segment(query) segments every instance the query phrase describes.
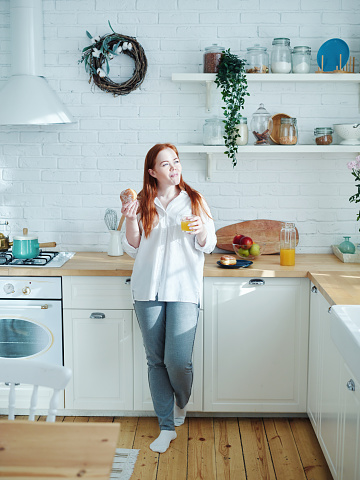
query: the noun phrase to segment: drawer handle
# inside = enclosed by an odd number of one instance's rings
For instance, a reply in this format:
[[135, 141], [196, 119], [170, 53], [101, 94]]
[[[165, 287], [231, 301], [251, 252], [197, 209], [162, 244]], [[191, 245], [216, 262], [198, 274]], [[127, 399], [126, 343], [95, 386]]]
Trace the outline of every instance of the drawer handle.
[[313, 293], [317, 293], [318, 291], [317, 287], [315, 286], [314, 285], [311, 289], [312, 294]]
[[128, 277], [125, 281], [126, 286], [127, 285], [130, 285], [131, 281], [130, 277], [129, 279]]
[[103, 319], [105, 318], [105, 314], [100, 312], [93, 312], [92, 314], [91, 312], [90, 318], [95, 319]]
[[351, 391], [355, 391], [355, 383], [353, 379], [350, 379], [347, 383], [346, 385], [349, 390]]
[[251, 279], [249, 282], [249, 285], [265, 285], [265, 281], [262, 279], [258, 279], [259, 278], [255, 279]]

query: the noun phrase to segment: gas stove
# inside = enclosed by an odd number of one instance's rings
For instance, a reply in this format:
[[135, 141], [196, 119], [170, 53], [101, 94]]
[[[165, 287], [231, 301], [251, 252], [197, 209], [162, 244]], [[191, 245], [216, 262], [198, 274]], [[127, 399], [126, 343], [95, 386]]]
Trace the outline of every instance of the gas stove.
[[18, 259], [14, 258], [11, 252], [0, 252], [0, 267], [4, 266], [9, 267], [41, 267], [58, 268], [62, 266], [69, 260], [74, 256], [75, 252], [60, 252], [44, 251], [40, 251], [39, 255], [35, 258], [31, 259]]

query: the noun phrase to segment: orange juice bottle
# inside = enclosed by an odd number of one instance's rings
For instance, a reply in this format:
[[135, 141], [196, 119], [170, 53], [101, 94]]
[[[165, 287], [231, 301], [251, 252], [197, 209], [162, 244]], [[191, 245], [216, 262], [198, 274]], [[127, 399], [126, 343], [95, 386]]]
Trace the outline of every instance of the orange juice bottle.
[[295, 224], [287, 222], [283, 224], [280, 234], [280, 265], [285, 266], [291, 266], [295, 265], [295, 251], [296, 237]]

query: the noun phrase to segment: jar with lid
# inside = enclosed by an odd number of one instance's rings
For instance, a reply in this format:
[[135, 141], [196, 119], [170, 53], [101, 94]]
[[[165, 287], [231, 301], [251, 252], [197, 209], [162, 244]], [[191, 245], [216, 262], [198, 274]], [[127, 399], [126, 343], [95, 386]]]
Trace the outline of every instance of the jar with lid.
[[216, 44], [214, 44], [210, 46], [205, 48], [204, 61], [204, 73], [217, 73], [224, 49], [225, 48]]
[[290, 38], [274, 38], [272, 43], [273, 47], [271, 55], [271, 69], [272, 73], [282, 73], [286, 74], [291, 72], [291, 57]]
[[252, 117], [251, 124], [251, 130], [255, 138], [254, 145], [270, 145], [269, 139], [273, 126], [273, 121], [269, 112], [265, 109], [264, 104], [261, 103], [259, 107], [255, 112]]
[[263, 47], [257, 44], [252, 47], [247, 48], [246, 63], [246, 73], [269, 73], [269, 55], [267, 52], [267, 48]]
[[203, 145], [225, 145], [224, 137], [225, 131], [224, 124], [222, 119], [218, 117], [214, 117], [209, 119], [206, 119], [203, 128]]
[[318, 145], [328, 145], [332, 144], [333, 139], [332, 134], [333, 136], [333, 128], [329, 127], [319, 127], [314, 129], [315, 143]]
[[307, 46], [297, 46], [293, 48], [292, 55], [292, 72], [300, 74], [309, 73], [310, 71], [311, 48]]
[[281, 145], [296, 145], [298, 138], [297, 127], [297, 123], [296, 118], [281, 118], [280, 128], [279, 133], [279, 140]]
[[296, 235], [295, 224], [290, 222], [284, 222], [282, 226], [280, 233], [280, 265], [285, 266], [291, 266], [295, 265], [295, 257]]
[[247, 145], [248, 141], [248, 131], [247, 118], [245, 117], [241, 117], [238, 122], [236, 126], [239, 135], [240, 135], [236, 140], [237, 145]]

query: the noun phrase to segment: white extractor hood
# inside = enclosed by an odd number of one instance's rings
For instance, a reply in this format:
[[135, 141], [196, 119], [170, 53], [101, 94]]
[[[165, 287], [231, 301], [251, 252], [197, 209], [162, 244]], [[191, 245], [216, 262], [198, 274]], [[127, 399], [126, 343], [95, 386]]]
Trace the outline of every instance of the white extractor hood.
[[72, 116], [51, 88], [44, 76], [44, 50], [43, 27], [42, 0], [10, 0], [11, 55], [12, 61], [11, 75], [0, 91], [0, 125], [15, 125], [28, 124], [41, 125], [74, 122]]

